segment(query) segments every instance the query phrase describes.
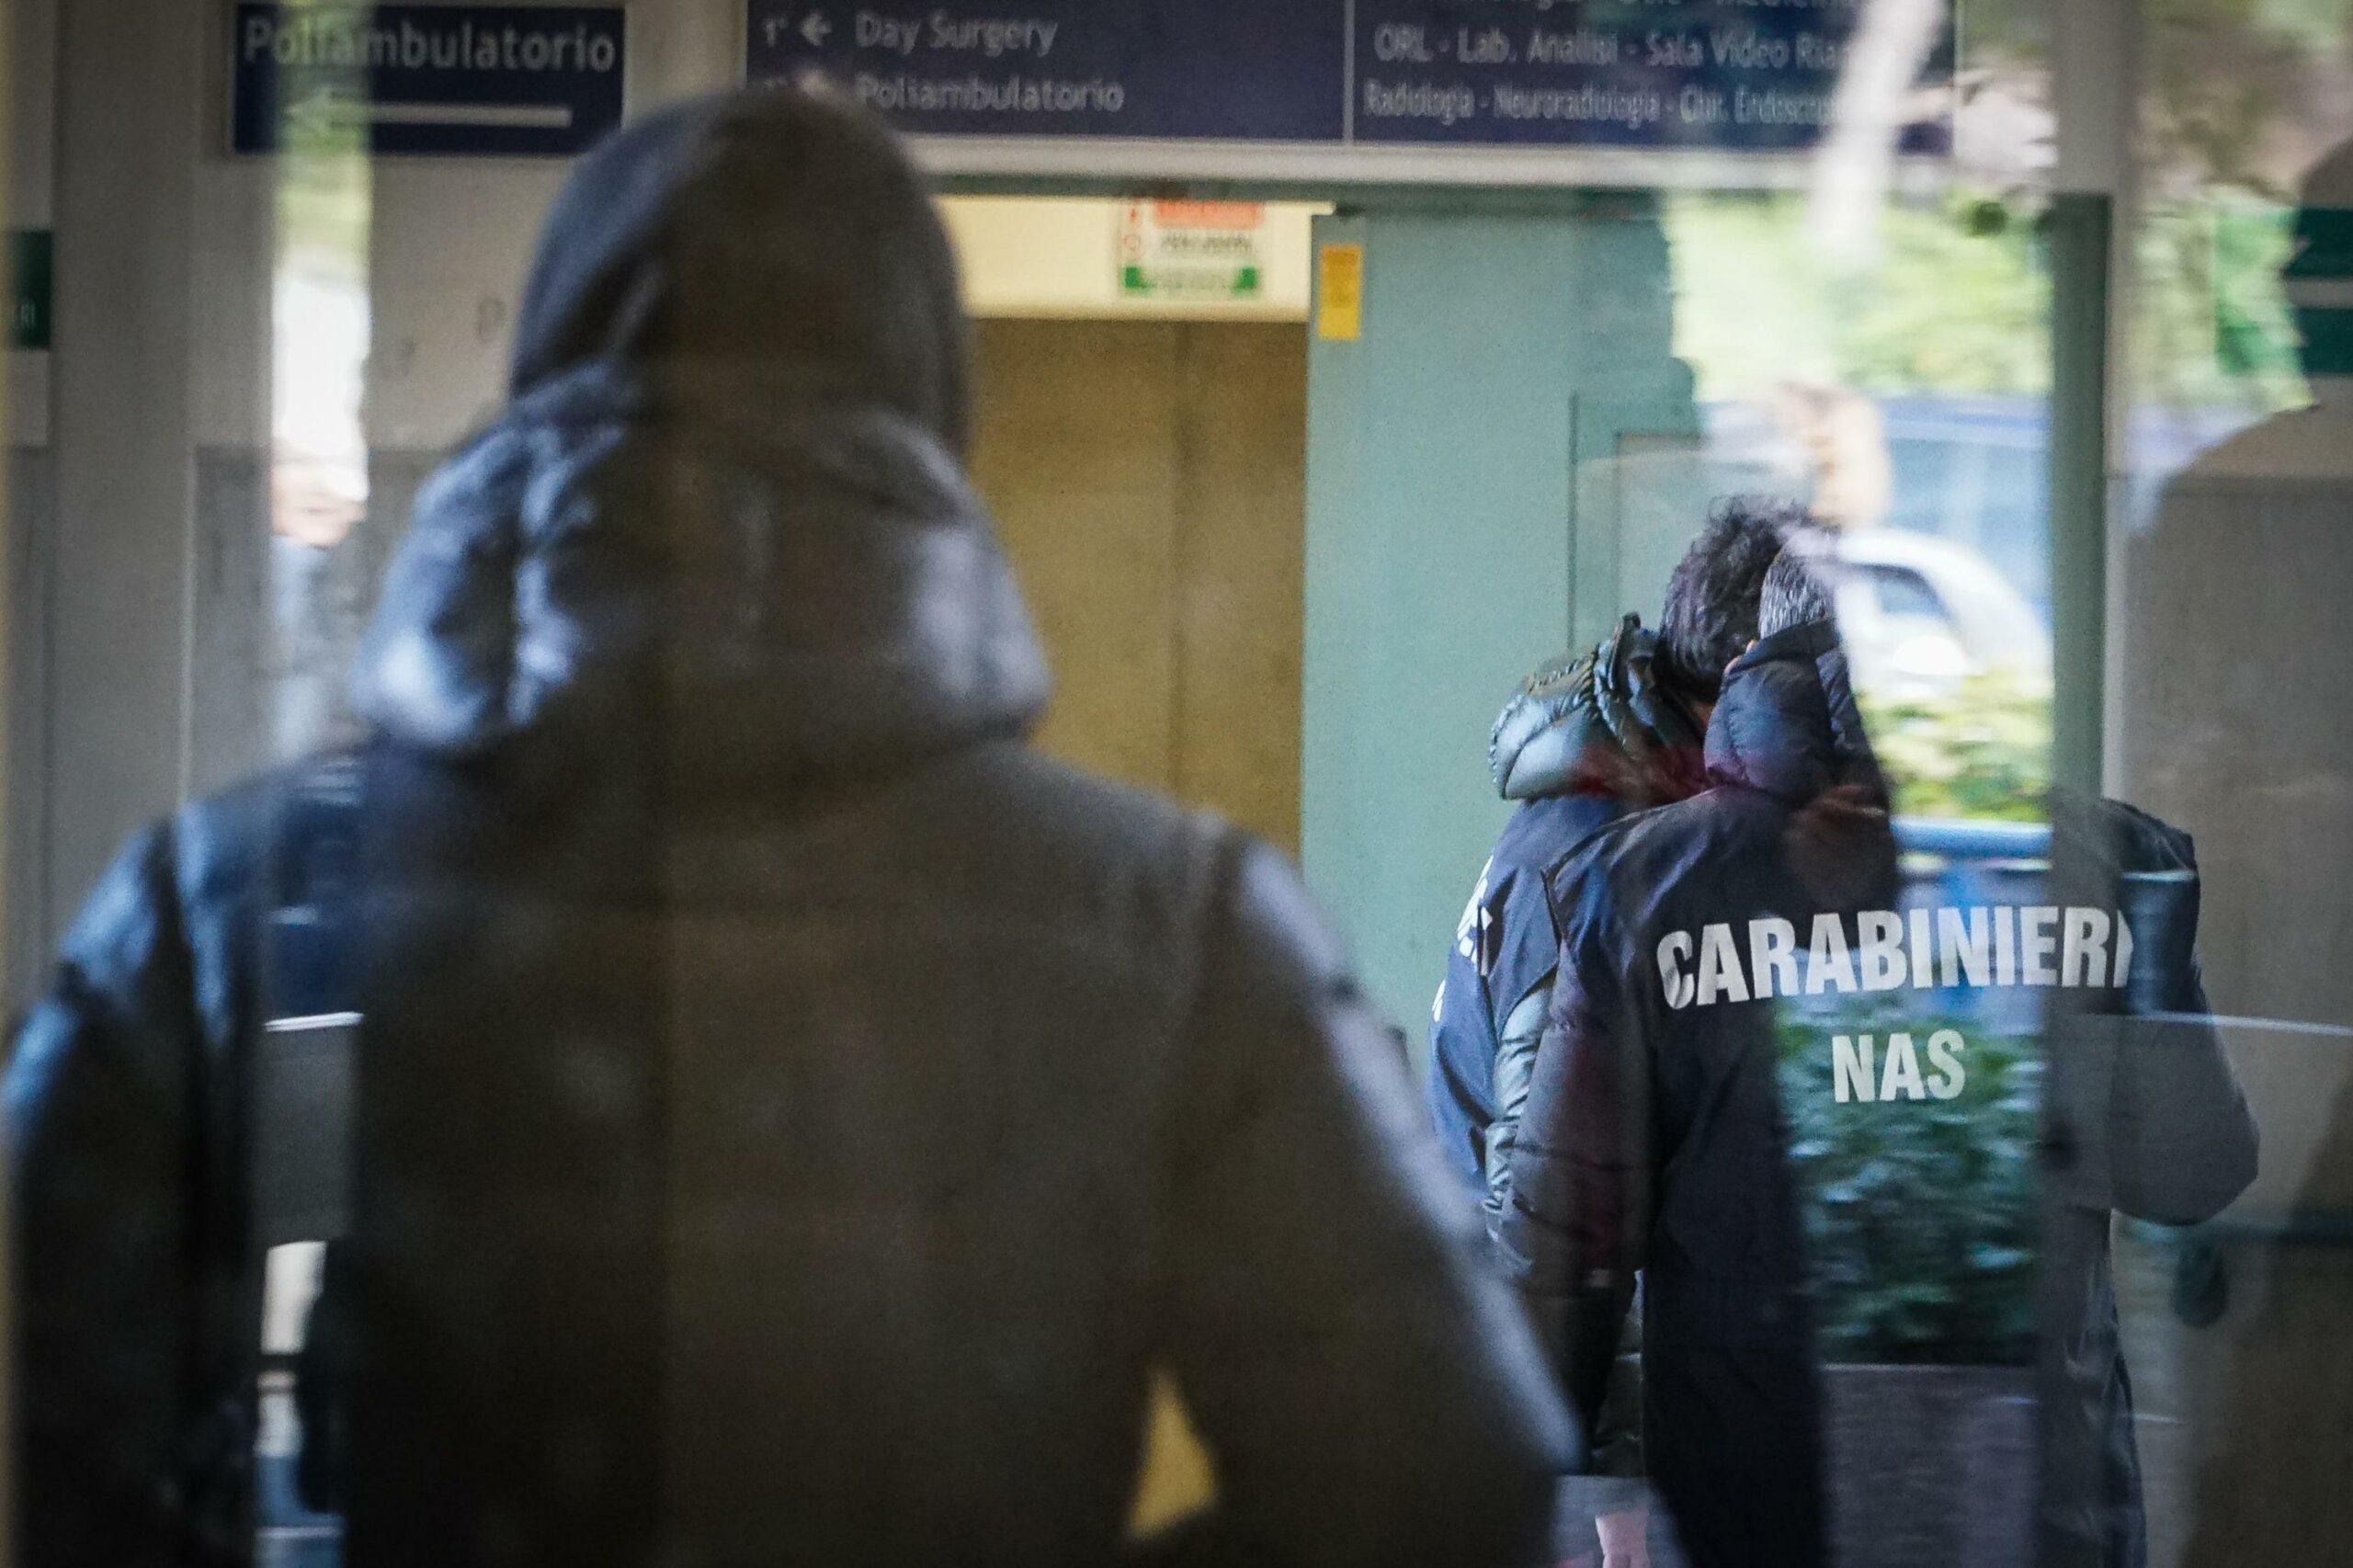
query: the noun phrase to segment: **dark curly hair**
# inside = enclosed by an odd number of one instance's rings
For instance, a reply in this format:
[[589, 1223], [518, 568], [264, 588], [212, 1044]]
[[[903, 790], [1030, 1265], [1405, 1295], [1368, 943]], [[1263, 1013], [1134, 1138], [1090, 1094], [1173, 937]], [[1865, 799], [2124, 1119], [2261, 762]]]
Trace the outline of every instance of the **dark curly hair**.
[[1758, 636], [1758, 608], [1765, 579], [1788, 536], [1812, 524], [1804, 506], [1780, 497], [1744, 494], [1722, 497], [1711, 506], [1706, 526], [1674, 571], [1667, 588], [1660, 627], [1659, 663], [1669, 683], [1684, 696], [1711, 702], [1720, 694], [1724, 669]]

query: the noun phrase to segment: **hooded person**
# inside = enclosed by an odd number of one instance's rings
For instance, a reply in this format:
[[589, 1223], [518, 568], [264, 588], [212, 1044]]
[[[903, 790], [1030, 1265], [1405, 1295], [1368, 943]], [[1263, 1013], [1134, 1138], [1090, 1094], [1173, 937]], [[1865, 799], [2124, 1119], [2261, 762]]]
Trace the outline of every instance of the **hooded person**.
[[[2196, 830], [2208, 867], [2206, 971], [2217, 1008], [2235, 1019], [2234, 1042], [2265, 1062], [2295, 1061], [2302, 1040], [2353, 1034], [2353, 919], [2347, 919], [2346, 870], [2353, 857], [2353, 537], [2346, 527], [2353, 504], [2353, 140], [2324, 151], [2304, 173], [2282, 245], [2278, 287], [2305, 403], [2244, 425], [2187, 462], [2143, 461], [2164, 483], [2148, 517], [2127, 532], [2112, 637], [2121, 647], [2115, 757], [2135, 798]], [[2353, 1489], [2344, 1485], [2345, 1412], [2353, 1406], [2353, 1364], [2335, 1351], [2347, 1289], [2342, 1248], [2303, 1244], [2347, 1210], [2353, 1189], [2353, 1092], [2315, 1069], [2280, 1072], [2268, 1098], [2283, 1109], [2282, 1186], [2250, 1205], [2251, 1230], [2207, 1274], [2229, 1279], [2229, 1312], [2218, 1322], [2195, 1312], [2165, 1340], [2167, 1415], [2219, 1418], [2193, 1457], [2184, 1562], [2301, 1554], [2303, 1541], [2353, 1538]], [[2271, 232], [2265, 221], [2231, 218], [2218, 233]], [[2245, 326], [2232, 342], [2269, 340]]]
[[[1040, 653], [960, 460], [969, 418], [964, 335], [949, 249], [917, 175], [880, 123], [830, 95], [796, 89], [720, 96], [642, 119], [585, 158], [553, 209], [519, 321], [511, 403], [423, 493], [355, 675], [366, 744], [191, 806], [137, 836], [75, 924], [6, 1083], [16, 1186], [19, 1552], [28, 1564], [248, 1561], [284, 1439], [255, 1429], [290, 1358], [258, 1355], [256, 1324], [287, 1235], [332, 1243], [302, 1356], [305, 1502], [345, 1509], [349, 1561], [391, 1563], [1100, 1563], [1121, 1550], [1155, 1368], [1180, 1389], [1213, 1463], [1218, 1500], [1187, 1545], [1250, 1562], [1502, 1562], [1534, 1550], [1573, 1435], [1469, 1218], [1427, 1199], [1444, 1179], [1386, 1040], [1284, 863], [1223, 825], [1050, 763], [1023, 744], [1048, 690]], [[256, 1096], [336, 1059], [353, 1067], [348, 1158]], [[284, 1192], [259, 1151], [309, 1138], [315, 1192]], [[347, 1056], [289, 1053], [341, 1028]]]
[[1722, 498], [1671, 576], [1660, 631], [1646, 630], [1632, 613], [1589, 653], [1548, 664], [1529, 676], [1501, 711], [1491, 733], [1487, 765], [1496, 794], [1516, 806], [1482, 871], [1455, 932], [1433, 1011], [1427, 1102], [1448, 1161], [1481, 1195], [1491, 1228], [1500, 1212], [1502, 1179], [1543, 1018], [1560, 940], [1543, 891], [1543, 874], [1587, 835], [1622, 815], [1687, 798], [1706, 784], [1700, 752], [1706, 719], [1727, 665], [1754, 638], [1762, 582], [1787, 533], [1806, 520], [1802, 507], [1759, 495]]
[[[2204, 1005], [2195, 957], [2197, 866], [2186, 836], [2120, 803], [2053, 793], [2030, 857], [2014, 833], [1972, 867], [1958, 833], [1933, 846], [1946, 871], [1929, 881], [1905, 867], [1824, 581], [1836, 564], [1801, 540], [1768, 573], [1756, 642], [1732, 665], [1707, 729], [1707, 790], [1597, 832], [1546, 879], [1563, 944], [1546, 1027], [1506, 1181], [1498, 1243], [1580, 1415], [1601, 1409], [1636, 1273], [1642, 1273], [1643, 1457], [1691, 1563], [1808, 1567], [1836, 1559], [1826, 1506], [1835, 1466], [1842, 1507], [1891, 1499], [1922, 1560], [1960, 1559], [1964, 1536], [2011, 1531], [2002, 1559], [2126, 1568], [2145, 1559], [2138, 1476], [2108, 1250], [2112, 1213], [2182, 1224], [2212, 1216], [2253, 1179], [2256, 1131]], [[1824, 1365], [1992, 1369], [1990, 1417], [2033, 1396], [2035, 1441], [1919, 1461], [1935, 1474], [1889, 1474], [1890, 1454], [1921, 1455], [1921, 1406], [1825, 1418]], [[1972, 1483], [1941, 1508], [1920, 1502], [1958, 1474]]]

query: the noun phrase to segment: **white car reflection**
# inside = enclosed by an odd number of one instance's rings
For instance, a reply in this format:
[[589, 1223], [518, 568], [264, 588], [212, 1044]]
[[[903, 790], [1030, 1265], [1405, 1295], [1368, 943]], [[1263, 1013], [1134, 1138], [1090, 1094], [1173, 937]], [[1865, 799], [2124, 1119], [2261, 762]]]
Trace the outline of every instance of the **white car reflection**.
[[1974, 549], [1948, 540], [1890, 527], [1843, 532], [1837, 539], [1836, 607], [1841, 634], [1860, 682], [1893, 698], [1921, 697], [1946, 692], [1972, 675], [2001, 670], [2031, 687], [2048, 687], [2052, 662], [2050, 633], [2027, 599]]

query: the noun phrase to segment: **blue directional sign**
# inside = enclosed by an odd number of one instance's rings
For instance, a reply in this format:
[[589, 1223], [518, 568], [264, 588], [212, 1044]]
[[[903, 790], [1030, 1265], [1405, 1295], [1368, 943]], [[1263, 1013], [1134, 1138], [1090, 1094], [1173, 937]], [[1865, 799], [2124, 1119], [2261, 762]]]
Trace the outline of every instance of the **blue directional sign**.
[[1031, 0], [1018, 6], [894, 0], [749, 0], [747, 57], [751, 80], [779, 79], [813, 66], [826, 71], [904, 129], [933, 133], [1329, 142], [1343, 137], [1347, 33], [1339, 0]]
[[232, 146], [238, 153], [262, 153], [357, 135], [362, 146], [380, 153], [563, 156], [579, 153], [621, 121], [624, 102], [625, 14], [620, 6], [237, 5], [233, 17]]
[[[1362, 142], [1696, 147], [1724, 151], [1795, 151], [1819, 144], [1834, 123], [1847, 52], [1868, 7], [1861, 0], [1598, 0], [1518, 7], [1476, 0], [1357, 0], [1353, 136]], [[1915, 40], [1921, 69], [1911, 102], [1899, 106], [1902, 152], [1949, 153], [1952, 40], [1949, 18]]]
[[[1783, 152], [1818, 145], [1837, 116], [1848, 53], [1868, 7], [1862, 0], [748, 0], [747, 76], [759, 81], [820, 69], [909, 131], [960, 136], [1148, 138], [1338, 144], [1603, 145]], [[1930, 14], [1919, 37], [1892, 42], [1917, 58], [1916, 85], [1896, 107], [1903, 153], [1949, 153], [1954, 49], [1951, 20]]]

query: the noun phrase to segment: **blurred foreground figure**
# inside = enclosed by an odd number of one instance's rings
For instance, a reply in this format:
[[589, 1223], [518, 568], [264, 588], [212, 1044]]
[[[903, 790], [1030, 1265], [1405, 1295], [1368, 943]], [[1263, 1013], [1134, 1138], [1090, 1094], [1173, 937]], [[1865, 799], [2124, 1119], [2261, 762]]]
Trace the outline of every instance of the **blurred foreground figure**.
[[[1855, 1544], [1882, 1562], [2129, 1565], [2145, 1556], [2130, 1392], [2118, 1342], [2109, 1251], [2111, 1211], [2182, 1224], [2211, 1217], [2253, 1179], [2256, 1133], [2205, 1007], [2195, 962], [2196, 869], [2186, 836], [2113, 801], [2052, 801], [2046, 871], [2014, 881], [2015, 858], [1964, 895], [1904, 885], [1884, 781], [1865, 733], [1826, 591], [1798, 542], [1766, 574], [1756, 643], [1731, 666], [1708, 727], [1708, 791], [1601, 829], [1547, 879], [1562, 937], [1557, 980], [1506, 1180], [1497, 1237], [1583, 1417], [1599, 1411], [1636, 1270], [1643, 1272], [1643, 1457], [1691, 1562], [1701, 1567], [1836, 1562], [1856, 1517], [1881, 1533]], [[1930, 1224], [1949, 1186], [1983, 1198], [1965, 1232]], [[1938, 1444], [1901, 1459], [1946, 1402], [1965, 1407]]]
[[350, 1560], [382, 1564], [1085, 1563], [1118, 1553], [1136, 1478], [1150, 1368], [1171, 1372], [1217, 1467], [1219, 1507], [1184, 1543], [1205, 1560], [1352, 1564], [1518, 1562], [1535, 1551], [1570, 1435], [1515, 1305], [1484, 1269], [1395, 1057], [1283, 862], [1220, 824], [1050, 764], [1021, 744], [1047, 693], [1041, 656], [959, 459], [967, 424], [964, 330], [949, 247], [915, 174], [878, 123], [833, 100], [781, 91], [719, 97], [642, 120], [585, 160], [554, 210], [520, 317], [511, 407], [427, 488], [357, 672], [366, 748], [194, 807], [139, 837], [85, 912], [8, 1079], [18, 1207], [22, 1546], [35, 1564], [232, 1560], [248, 1548], [260, 1256], [283, 1194], [246, 1161], [283, 1134], [242, 1092], [277, 1040], [358, 1014], [351, 1224], [333, 1241], [302, 1361], [306, 1500], [347, 1509]]
[[2225, 1017], [2277, 1151], [2263, 1181], [2213, 1242], [2200, 1312], [2153, 1312], [2140, 1327], [2169, 1369], [2175, 1413], [2200, 1423], [2200, 1444], [2178, 1451], [2175, 1470], [2188, 1495], [2186, 1568], [2309, 1554], [2311, 1542], [2353, 1540], [2353, 1358], [2346, 1355], [2353, 1301], [2353, 921], [2346, 872], [2353, 861], [2353, 142], [2326, 152], [2304, 176], [2280, 283], [2311, 402], [2243, 428], [2169, 477], [2149, 530], [2131, 540], [2125, 580], [2123, 772], [2136, 798], [2196, 830], [2210, 870], [2202, 950], [2216, 1007]]

